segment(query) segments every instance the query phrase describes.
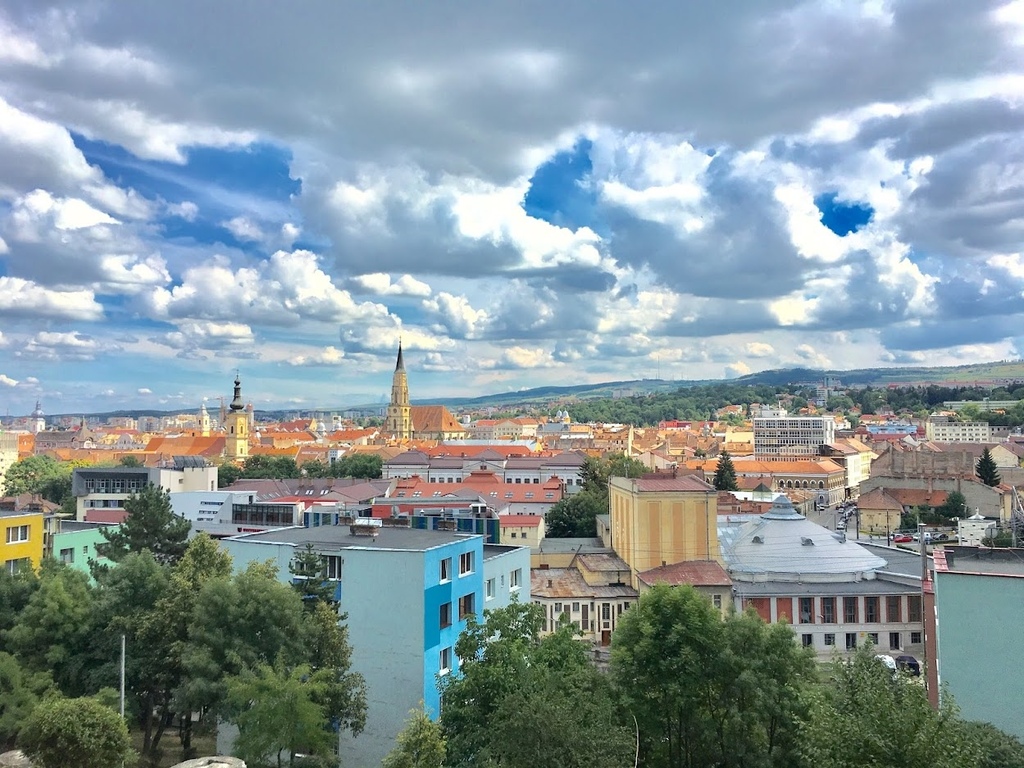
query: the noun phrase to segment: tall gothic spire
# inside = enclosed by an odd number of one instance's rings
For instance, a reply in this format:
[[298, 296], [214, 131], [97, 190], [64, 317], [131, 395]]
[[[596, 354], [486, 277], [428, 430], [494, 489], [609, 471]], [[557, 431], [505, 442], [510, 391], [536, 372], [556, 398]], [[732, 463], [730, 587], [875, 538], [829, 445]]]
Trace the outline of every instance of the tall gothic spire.
[[402, 343], [400, 338], [399, 344], [395, 371], [404, 371], [404, 365], [402, 349]]
[[245, 406], [242, 400], [241, 393], [241, 387], [239, 375], [236, 372], [236, 376], [234, 380], [234, 394], [233, 399], [229, 406], [231, 411], [239, 411], [243, 410]]

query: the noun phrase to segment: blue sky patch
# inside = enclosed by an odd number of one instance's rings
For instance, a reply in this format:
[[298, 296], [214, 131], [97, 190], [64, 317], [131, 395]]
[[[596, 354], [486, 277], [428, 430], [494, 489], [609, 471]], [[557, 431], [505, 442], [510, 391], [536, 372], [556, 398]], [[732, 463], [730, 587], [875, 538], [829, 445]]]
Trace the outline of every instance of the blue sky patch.
[[859, 230], [871, 220], [874, 212], [873, 208], [865, 203], [848, 203], [839, 201], [837, 192], [830, 192], [815, 197], [814, 202], [821, 214], [821, 221], [830, 230], [841, 237]]
[[596, 229], [595, 222], [596, 194], [587, 184], [593, 165], [589, 154], [593, 143], [588, 139], [580, 137], [571, 150], [561, 151], [537, 168], [530, 180], [530, 188], [524, 198], [522, 206], [529, 216], [560, 226], [575, 229], [586, 226]]

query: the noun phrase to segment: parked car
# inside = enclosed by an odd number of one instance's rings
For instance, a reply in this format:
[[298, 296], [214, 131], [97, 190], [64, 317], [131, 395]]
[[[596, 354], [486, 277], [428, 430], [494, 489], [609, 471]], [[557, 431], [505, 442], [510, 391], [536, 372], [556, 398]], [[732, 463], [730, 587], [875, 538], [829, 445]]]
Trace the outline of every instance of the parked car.
[[909, 543], [914, 540], [912, 536], [907, 534], [899, 533], [893, 535], [892, 539], [894, 543]]
[[913, 676], [920, 676], [921, 670], [918, 660], [913, 655], [901, 655], [896, 657], [895, 662], [898, 668]]

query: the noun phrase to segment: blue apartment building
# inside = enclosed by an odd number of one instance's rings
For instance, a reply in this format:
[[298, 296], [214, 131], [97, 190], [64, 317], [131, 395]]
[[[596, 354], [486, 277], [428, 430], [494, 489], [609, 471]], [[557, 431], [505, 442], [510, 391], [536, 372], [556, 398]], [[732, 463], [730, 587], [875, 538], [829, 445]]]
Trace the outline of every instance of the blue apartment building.
[[506, 606], [513, 599], [530, 602], [530, 557], [528, 548], [486, 544], [484, 535], [377, 525], [378, 521], [361, 517], [349, 525], [286, 528], [231, 537], [220, 541], [239, 572], [253, 562], [273, 561], [283, 582], [290, 580], [289, 563], [310, 542], [326, 561], [329, 578], [335, 582], [340, 611], [346, 613], [352, 652], [352, 668], [363, 675], [367, 683], [368, 705], [366, 728], [357, 738], [342, 734], [339, 751], [344, 765], [378, 765], [391, 749], [410, 712], [422, 703], [433, 718], [440, 710], [439, 677], [458, 672], [459, 663], [454, 647], [471, 614], [482, 620], [484, 610]]

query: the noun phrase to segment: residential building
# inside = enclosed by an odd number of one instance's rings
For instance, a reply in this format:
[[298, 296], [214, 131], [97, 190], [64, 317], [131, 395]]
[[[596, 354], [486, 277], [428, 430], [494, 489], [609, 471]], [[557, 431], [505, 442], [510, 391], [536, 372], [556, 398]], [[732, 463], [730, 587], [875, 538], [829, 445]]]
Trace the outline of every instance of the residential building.
[[721, 564], [714, 560], [682, 562], [653, 568], [638, 575], [639, 591], [640, 595], [657, 584], [665, 584], [671, 586], [691, 585], [725, 616], [733, 608], [732, 589], [732, 580]]
[[848, 499], [856, 498], [859, 493], [860, 484], [870, 477], [871, 465], [874, 453], [868, 446], [855, 439], [837, 439], [834, 443], [821, 445], [820, 455], [843, 467], [846, 475], [844, 485], [845, 494]]
[[754, 459], [769, 461], [779, 458], [791, 458], [795, 456], [814, 456], [819, 454], [821, 446], [835, 442], [835, 419], [830, 416], [789, 416], [785, 410], [780, 408], [763, 408], [758, 416], [753, 417], [754, 449]]
[[18, 511], [0, 510], [0, 565], [11, 574], [27, 568], [35, 569], [39, 567], [44, 553], [44, 514], [40, 511]]
[[533, 601], [543, 607], [544, 615], [541, 634], [547, 634], [556, 630], [561, 621], [571, 622], [581, 630], [581, 638], [597, 646], [608, 646], [619, 619], [638, 599], [638, 592], [630, 583], [630, 566], [613, 553], [576, 554], [566, 568], [539, 568], [531, 571], [531, 591]]
[[736, 610], [752, 608], [767, 622], [788, 621], [802, 646], [812, 648], [822, 661], [838, 653], [849, 653], [869, 641], [882, 652], [902, 652], [919, 655], [925, 650], [920, 560], [916, 554], [884, 546], [867, 546], [816, 524], [799, 514], [785, 496], [778, 496], [769, 512], [744, 521], [724, 520], [719, 532], [725, 566], [732, 582]]
[[508, 515], [499, 518], [501, 534], [501, 543], [529, 547], [533, 550], [539, 549], [545, 535], [545, 524], [543, 515]]
[[8, 469], [19, 460], [19, 433], [0, 431], [0, 497], [6, 496], [6, 474]]
[[347, 616], [353, 670], [365, 676], [368, 691], [366, 729], [354, 740], [343, 734], [341, 752], [352, 765], [378, 765], [392, 747], [410, 711], [424, 705], [431, 718], [437, 718], [440, 702], [437, 682], [441, 676], [458, 673], [459, 660], [453, 648], [469, 614], [483, 620], [483, 609], [503, 607], [513, 600], [530, 601], [528, 548], [486, 545], [481, 535], [387, 527], [379, 520], [357, 519], [352, 524], [283, 529], [227, 538], [221, 542], [239, 571], [251, 563], [269, 561], [276, 566], [279, 578], [286, 583], [290, 578], [289, 567], [297, 551], [310, 544], [326, 559], [329, 579], [335, 583], [339, 610]]
[[1015, 662], [1020, 638], [1024, 632], [1024, 617], [1016, 608], [1024, 599], [1024, 550], [996, 549], [955, 546], [936, 550], [934, 558], [934, 594], [938, 668], [936, 681], [954, 697], [962, 717], [966, 720], [987, 722], [1024, 740], [1024, 719], [1019, 715], [1024, 704], [1024, 680]]
[[460, 447], [459, 453], [448, 453], [432, 456], [419, 450], [407, 451], [385, 462], [382, 470], [384, 479], [409, 478], [416, 475], [430, 482], [462, 483], [475, 471], [491, 471], [503, 482], [511, 485], [522, 484], [542, 485], [554, 477], [562, 481], [567, 492], [579, 490], [583, 483], [583, 469], [587, 455], [577, 451], [564, 452], [551, 455], [510, 455], [493, 451], [486, 451], [469, 454]]
[[72, 493], [76, 498], [76, 519], [80, 521], [105, 522], [122, 522], [125, 516], [123, 504], [128, 497], [151, 484], [171, 493], [193, 491], [214, 491], [217, 487], [218, 470], [216, 466], [209, 464], [201, 457], [176, 457], [173, 463], [157, 467], [84, 467], [74, 469], [72, 477]]
[[93, 523], [70, 520], [62, 520], [52, 539], [53, 557], [72, 568], [91, 574], [90, 564], [94, 562], [100, 565], [108, 565], [112, 562], [96, 553], [96, 546], [107, 542], [102, 533], [103, 529], [110, 527], [110, 523]]
[[948, 416], [934, 415], [928, 418], [925, 424], [925, 431], [926, 439], [930, 441], [950, 443], [985, 443], [992, 442], [992, 433], [988, 422], [976, 421], [951, 421]]
[[717, 535], [717, 491], [708, 483], [695, 475], [669, 476], [648, 476], [638, 479], [612, 477], [609, 482], [609, 540], [605, 541], [631, 569], [630, 584], [635, 590], [638, 586], [637, 574], [658, 566], [696, 560], [717, 560], [720, 556]]
[[478, 494], [479, 499], [501, 516], [512, 515], [545, 515], [549, 509], [563, 497], [564, 485], [560, 478], [553, 476], [540, 485], [532, 484], [507, 483], [493, 470], [473, 470], [452, 482], [443, 476], [429, 481], [417, 475], [395, 481], [390, 496], [396, 499], [436, 499], [448, 496], [457, 497]]

